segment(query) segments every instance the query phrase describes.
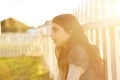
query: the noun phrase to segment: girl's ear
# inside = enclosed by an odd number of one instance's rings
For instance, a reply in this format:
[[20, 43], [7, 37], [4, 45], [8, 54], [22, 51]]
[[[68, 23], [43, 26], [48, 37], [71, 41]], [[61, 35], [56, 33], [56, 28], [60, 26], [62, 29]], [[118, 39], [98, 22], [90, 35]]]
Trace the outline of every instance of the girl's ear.
[[73, 32], [73, 30], [69, 30], [69, 33], [72, 34]]
[[67, 33], [72, 34], [73, 32], [73, 30], [69, 29], [71, 30], [66, 30]]

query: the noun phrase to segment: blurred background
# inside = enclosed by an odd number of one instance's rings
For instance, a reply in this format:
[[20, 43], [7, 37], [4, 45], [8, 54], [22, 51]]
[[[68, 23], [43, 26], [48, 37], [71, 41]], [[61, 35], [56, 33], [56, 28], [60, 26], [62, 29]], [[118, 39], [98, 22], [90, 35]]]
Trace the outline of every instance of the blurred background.
[[0, 54], [0, 80], [58, 80], [58, 76], [59, 72], [57, 65], [57, 63], [54, 50], [55, 45], [53, 44], [51, 39], [49, 35], [50, 31], [50, 20], [55, 16], [64, 13], [70, 13], [76, 16], [80, 22], [84, 29], [91, 43], [97, 45], [100, 50], [100, 55], [103, 60], [103, 62], [105, 65], [106, 75], [106, 79], [109, 80], [120, 80], [120, 68], [119, 70], [120, 64], [120, 49], [119, 51], [120, 43], [120, 9], [119, 11], [120, 4], [120, 0], [43, 0], [0, 0]]

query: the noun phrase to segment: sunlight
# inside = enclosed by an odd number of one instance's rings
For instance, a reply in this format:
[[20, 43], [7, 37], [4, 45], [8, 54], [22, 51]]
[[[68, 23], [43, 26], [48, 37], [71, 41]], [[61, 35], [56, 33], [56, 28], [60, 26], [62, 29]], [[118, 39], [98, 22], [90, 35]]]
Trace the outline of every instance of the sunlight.
[[113, 10], [114, 14], [120, 16], [120, 12], [119, 7], [120, 9], [120, 4], [119, 3], [115, 3], [113, 6]]
[[107, 15], [105, 16], [109, 16], [107, 17], [112, 16], [120, 16], [120, 9], [119, 11], [120, 5], [120, 1], [116, 1], [112, 3], [113, 4], [107, 3], [105, 6], [105, 11]]
[[79, 5], [82, 0], [41, 0], [43, 1], [39, 0], [0, 0], [0, 10], [2, 10], [0, 14], [0, 21], [7, 18], [12, 17], [16, 19], [21, 21], [30, 26], [34, 26], [34, 27], [44, 24], [45, 21], [48, 20], [53, 19], [51, 18], [59, 14], [63, 13], [67, 13], [71, 11], [72, 11], [73, 8]]

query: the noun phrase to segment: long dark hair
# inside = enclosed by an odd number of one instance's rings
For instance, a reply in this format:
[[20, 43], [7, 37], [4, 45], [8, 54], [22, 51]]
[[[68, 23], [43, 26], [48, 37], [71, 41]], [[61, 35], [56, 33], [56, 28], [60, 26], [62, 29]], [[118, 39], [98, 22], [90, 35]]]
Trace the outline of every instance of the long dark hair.
[[68, 54], [71, 49], [72, 48], [77, 45], [81, 45], [86, 51], [89, 57], [90, 64], [92, 64], [93, 65], [94, 63], [94, 68], [98, 68], [98, 69], [94, 71], [99, 74], [95, 74], [97, 75], [100, 75], [101, 78], [103, 78], [104, 74], [102, 63], [102, 59], [100, 57], [99, 49], [94, 45], [91, 44], [88, 39], [85, 33], [83, 28], [80, 24], [79, 21], [74, 15], [70, 14], [62, 14], [60, 15], [59, 15], [53, 18], [52, 22], [56, 23], [62, 27], [66, 32], [70, 32], [71, 36], [71, 38], [67, 43], [67, 48], [66, 52], [62, 46], [56, 47], [56, 51], [58, 60], [59, 62], [59, 58], [63, 57], [64, 58], [60, 59], [64, 61], [61, 61], [60, 65], [63, 65], [65, 59], [69, 58], [68, 57]]
[[[91, 45], [88, 40], [87, 36], [86, 36], [82, 26], [80, 24], [78, 20], [74, 15], [70, 14], [61, 14], [63, 15], [59, 15], [53, 18], [52, 22], [56, 23], [62, 27], [66, 32], [71, 32], [71, 39], [69, 40], [67, 46], [68, 44], [67, 49], [68, 51], [73, 47], [80, 44], [82, 46], [89, 52], [89, 50], [92, 50], [90, 49], [89, 49]], [[59, 47], [56, 47], [56, 50], [61, 49], [60, 45]], [[90, 55], [93, 56], [95, 55]], [[63, 52], [62, 50], [61, 52]]]

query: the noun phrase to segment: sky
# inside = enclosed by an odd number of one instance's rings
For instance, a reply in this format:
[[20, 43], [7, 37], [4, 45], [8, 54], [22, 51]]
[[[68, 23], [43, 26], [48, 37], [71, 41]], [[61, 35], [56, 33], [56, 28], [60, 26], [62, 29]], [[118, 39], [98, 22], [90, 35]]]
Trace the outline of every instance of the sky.
[[72, 12], [74, 8], [78, 6], [80, 4], [81, 0], [0, 0], [0, 21], [3, 21], [1, 20], [6, 19], [10, 17], [15, 18], [15, 19], [20, 21], [28, 25], [28, 26], [32, 26], [36, 27], [40, 25], [45, 23], [46, 20], [51, 20], [54, 16], [64, 13], [68, 13]]

